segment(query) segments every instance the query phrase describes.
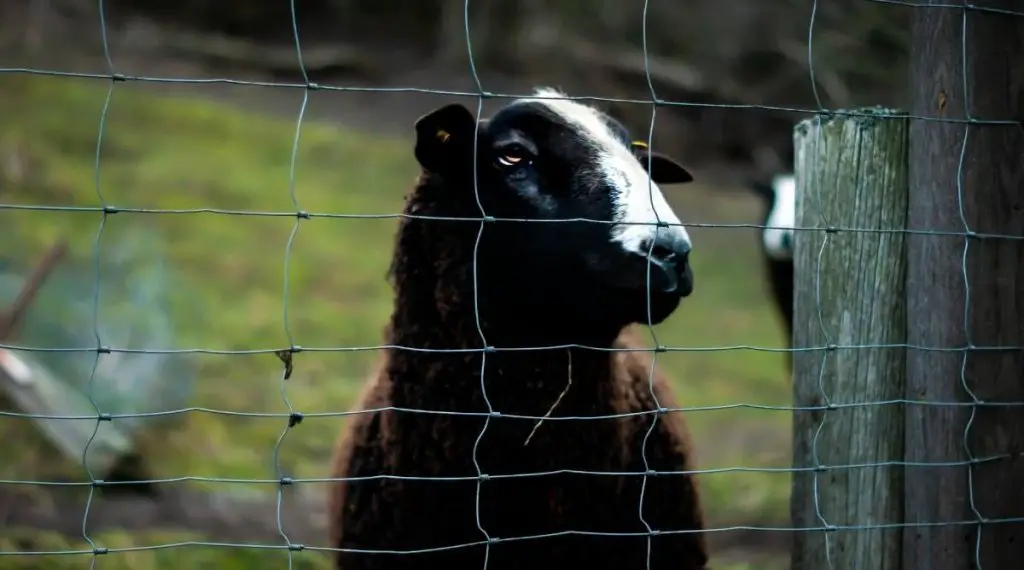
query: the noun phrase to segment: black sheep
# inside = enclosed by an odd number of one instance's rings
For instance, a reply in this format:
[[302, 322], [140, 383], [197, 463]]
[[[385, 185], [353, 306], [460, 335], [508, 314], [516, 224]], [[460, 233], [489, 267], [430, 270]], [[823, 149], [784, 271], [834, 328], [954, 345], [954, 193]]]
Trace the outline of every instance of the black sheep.
[[[337, 441], [331, 477], [356, 479], [330, 485], [330, 547], [341, 549], [335, 565], [346, 570], [541, 570], [577, 567], [592, 570], [696, 570], [707, 564], [697, 483], [691, 471], [692, 445], [681, 413], [655, 410], [676, 407], [668, 381], [654, 373], [647, 352], [610, 350], [641, 347], [632, 325], [663, 322], [693, 290], [689, 236], [655, 185], [690, 182], [690, 173], [670, 159], [631, 141], [620, 122], [551, 90], [538, 90], [533, 97], [514, 101], [480, 124], [464, 106], [451, 103], [417, 120], [415, 155], [423, 170], [401, 219], [389, 275], [396, 293], [393, 314], [385, 332], [388, 348], [379, 368], [369, 381], [356, 409], [374, 411], [354, 415]], [[480, 204], [493, 220], [482, 222], [473, 182], [476, 170]], [[429, 221], [421, 216], [476, 219]]]

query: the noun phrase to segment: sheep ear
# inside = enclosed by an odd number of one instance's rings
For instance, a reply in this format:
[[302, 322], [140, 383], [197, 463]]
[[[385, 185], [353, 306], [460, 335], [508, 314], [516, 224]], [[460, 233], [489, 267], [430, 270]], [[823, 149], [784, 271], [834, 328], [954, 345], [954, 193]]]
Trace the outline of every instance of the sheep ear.
[[416, 133], [415, 156], [422, 167], [428, 171], [442, 174], [449, 170], [472, 147], [475, 130], [475, 120], [470, 111], [460, 104], [455, 103], [446, 105], [420, 117], [414, 124]]
[[649, 150], [648, 145], [642, 141], [634, 141], [631, 146], [634, 153], [641, 164], [648, 172], [652, 180], [658, 184], [679, 184], [691, 182], [695, 179], [688, 170], [673, 159], [666, 155]]

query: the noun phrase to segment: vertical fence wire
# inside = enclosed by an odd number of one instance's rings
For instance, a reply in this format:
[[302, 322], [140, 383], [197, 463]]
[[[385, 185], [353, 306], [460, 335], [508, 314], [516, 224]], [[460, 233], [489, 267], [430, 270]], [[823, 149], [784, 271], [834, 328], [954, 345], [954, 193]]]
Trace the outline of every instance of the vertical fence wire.
[[[647, 454], [647, 444], [660, 419], [662, 407], [654, 388], [654, 382], [658, 361], [659, 352], [656, 348], [652, 355], [652, 361], [647, 380], [649, 393], [654, 404], [654, 415], [641, 443], [641, 456], [644, 470], [638, 502], [638, 512], [641, 523], [647, 532], [646, 545], [646, 569], [650, 570], [652, 543], [655, 531], [644, 516], [644, 506], [647, 493], [648, 479], [652, 471]], [[661, 346], [653, 325], [650, 293], [651, 289], [651, 275], [652, 255], [659, 232], [669, 224], [661, 220], [654, 202], [653, 187], [654, 183], [652, 177], [648, 177], [648, 197], [657, 222], [655, 229], [655, 239], [651, 241], [646, 254], [647, 259], [646, 268], [645, 300], [648, 332], [655, 347]], [[658, 98], [650, 74], [650, 66], [647, 37], [649, 0], [644, 0], [642, 16], [642, 45], [644, 64], [644, 72], [651, 100], [650, 119], [647, 137], [648, 145], [653, 153], [654, 147], [653, 137], [657, 112]], [[649, 153], [647, 157], [648, 172], [652, 172], [651, 165], [653, 159]]]
[[99, 0], [98, 8], [104, 56], [111, 79], [102, 109], [98, 130], [96, 146], [94, 170], [94, 184], [97, 197], [102, 207], [100, 220], [93, 247], [94, 284], [93, 289], [92, 327], [96, 345], [95, 354], [86, 389], [86, 394], [96, 414], [96, 419], [93, 431], [83, 449], [82, 463], [90, 484], [88, 495], [82, 518], [82, 537], [92, 550], [90, 569], [95, 568], [98, 556], [106, 553], [106, 549], [97, 546], [88, 533], [88, 520], [98, 482], [91, 470], [87, 459], [89, 450], [106, 416], [101, 410], [95, 398], [94, 389], [95, 377], [101, 355], [110, 353], [105, 349], [99, 330], [99, 309], [101, 282], [100, 259], [100, 247], [107, 221], [108, 210], [107, 203], [102, 191], [101, 176], [101, 164], [103, 137], [116, 81], [114, 68], [107, 39], [107, 30], [103, 0]]
[[[813, 463], [812, 482], [813, 504], [816, 518], [821, 524], [825, 555], [829, 570], [834, 570], [829, 533], [835, 529], [825, 517], [820, 504], [819, 481], [819, 474], [827, 468], [821, 464], [818, 447], [820, 435], [824, 429], [828, 412], [821, 414], [821, 420], [813, 436], [811, 444], [811, 458]], [[818, 1], [813, 1], [808, 28], [807, 52], [809, 77], [818, 112], [815, 116], [814, 141], [812, 147], [815, 156], [820, 156], [821, 136], [821, 119], [826, 110], [819, 95], [814, 73], [815, 68], [813, 55], [815, 20], [817, 15]], [[825, 231], [815, 265], [815, 305], [820, 331], [827, 347], [835, 345], [825, 325], [821, 292], [822, 260], [832, 237], [832, 232]], [[818, 387], [825, 411], [833, 408], [833, 403], [826, 390], [824, 379], [830, 351], [826, 350], [821, 352], [821, 361], [819, 366]], [[815, 196], [821, 225], [826, 228], [834, 227], [826, 217], [822, 196]], [[815, 186], [819, 191], [822, 187], [819, 180]]]
[[[785, 531], [822, 531], [830, 570], [834, 568], [829, 542], [830, 532], [942, 524], [975, 525], [975, 567], [981, 568], [980, 554], [983, 525], [1024, 521], [1024, 517], [999, 519], [985, 518], [974, 501], [973, 465], [1014, 456], [1010, 453], [984, 457], [975, 456], [969, 444], [970, 431], [979, 405], [1024, 406], [1024, 402], [985, 403], [972, 392], [966, 374], [968, 352], [986, 350], [1023, 350], [1020, 346], [975, 346], [969, 326], [971, 290], [966, 267], [971, 238], [1024, 240], [1024, 236], [981, 234], [971, 229], [963, 209], [963, 167], [971, 127], [1018, 125], [1017, 119], [981, 120], [971, 115], [967, 71], [968, 12], [1005, 17], [1024, 17], [1024, 12], [964, 5], [880, 0], [867, 1], [923, 9], [956, 9], [962, 12], [962, 43], [964, 119], [910, 116], [913, 120], [964, 123], [964, 134], [958, 169], [958, 200], [963, 231], [901, 230], [906, 233], [963, 237], [964, 322], [966, 347], [935, 347], [903, 345], [836, 345], [825, 325], [820, 290], [821, 262], [832, 233], [898, 231], [831, 226], [820, 206], [821, 196], [815, 196], [826, 231], [816, 266], [816, 308], [825, 346], [784, 349], [745, 345], [694, 347], [662, 346], [652, 324], [650, 290], [650, 249], [647, 270], [647, 326], [654, 349], [613, 349], [572, 345], [513, 349], [489, 345], [480, 321], [477, 258], [484, 227], [500, 220], [535, 224], [543, 221], [499, 218], [486, 214], [480, 195], [476, 160], [479, 120], [473, 136], [474, 194], [480, 218], [446, 218], [400, 214], [351, 214], [303, 211], [297, 196], [296, 177], [302, 128], [311, 91], [428, 93], [474, 98], [479, 119], [485, 99], [515, 99], [522, 95], [489, 92], [482, 86], [471, 42], [469, 0], [463, 4], [464, 30], [469, 69], [476, 87], [474, 92], [417, 88], [364, 88], [322, 85], [310, 82], [303, 56], [294, 0], [290, 0], [291, 26], [302, 83], [138, 76], [129, 77], [117, 72], [109, 48], [104, 0], [98, 0], [101, 36], [107, 73], [82, 73], [24, 68], [0, 68], [0, 74], [26, 74], [100, 79], [109, 82], [100, 117], [95, 148], [94, 185], [100, 207], [0, 204], [0, 211], [44, 211], [100, 214], [92, 250], [93, 267], [92, 328], [96, 346], [48, 348], [2, 343], [0, 348], [11, 351], [96, 353], [86, 391], [94, 416], [48, 415], [1, 411], [0, 417], [95, 421], [94, 429], [81, 455], [87, 482], [24, 481], [0, 480], [0, 485], [89, 486], [88, 496], [82, 517], [81, 534], [89, 549], [58, 551], [0, 551], [0, 556], [89, 555], [92, 568], [101, 554], [198, 545], [228, 548], [257, 548], [287, 551], [289, 570], [294, 566], [293, 552], [337, 550], [292, 542], [282, 521], [286, 487], [302, 482], [327, 482], [339, 479], [291, 477], [283, 469], [279, 458], [288, 434], [306, 417], [335, 417], [389, 411], [476, 416], [484, 420], [472, 452], [476, 476], [444, 479], [476, 481], [475, 515], [481, 541], [448, 547], [485, 546], [484, 569], [489, 563], [491, 545], [503, 539], [526, 540], [549, 536], [493, 537], [481, 520], [481, 491], [486, 481], [505, 478], [546, 476], [553, 473], [486, 474], [476, 454], [493, 417], [551, 421], [607, 420], [614, 416], [538, 417], [497, 412], [488, 397], [485, 376], [487, 356], [499, 351], [579, 348], [597, 350], [648, 350], [653, 353], [648, 387], [654, 406], [641, 451], [644, 472], [624, 473], [643, 479], [637, 514], [645, 533], [606, 533], [610, 536], [646, 536], [648, 569], [651, 563], [651, 542], [655, 535], [687, 531], [653, 528], [643, 513], [648, 478], [680, 473], [651, 471], [647, 456], [647, 442], [663, 413], [688, 413], [739, 408], [780, 411], [822, 411], [873, 405], [971, 406], [971, 415], [962, 438], [966, 461], [926, 464], [905, 462], [822, 466], [817, 457], [817, 442], [828, 414], [823, 414], [812, 443], [814, 466], [804, 468], [732, 467], [687, 471], [693, 475], [735, 472], [811, 472], [813, 476], [814, 506], [819, 526], [804, 528], [769, 526], [727, 526], [705, 529], [708, 533], [738, 530]], [[480, 390], [488, 411], [479, 413], [387, 407], [345, 412], [303, 413], [293, 406], [286, 387], [293, 360], [299, 353], [374, 351], [388, 349], [430, 352], [454, 352], [407, 346], [303, 346], [297, 343], [289, 326], [290, 268], [294, 242], [301, 223], [315, 218], [350, 219], [412, 218], [479, 222], [473, 250], [473, 303], [481, 348], [453, 351], [481, 353]], [[289, 346], [239, 350], [146, 348], [134, 349], [105, 345], [100, 334], [100, 246], [110, 214], [183, 215], [205, 213], [223, 216], [291, 217], [295, 220], [285, 246], [281, 321]], [[107, 203], [101, 177], [103, 140], [116, 83], [126, 81], [157, 83], [221, 83], [303, 90], [291, 151], [288, 188], [293, 211], [250, 211], [207, 208], [180, 209], [118, 208]], [[284, 421], [284, 426], [272, 449], [274, 478], [255, 480], [186, 476], [151, 480], [147, 483], [203, 482], [252, 482], [276, 485], [276, 529], [282, 540], [279, 544], [247, 544], [186, 541], [178, 543], [116, 548], [99, 545], [89, 534], [88, 523], [96, 487], [117, 484], [98, 480], [89, 468], [88, 451], [103, 422], [121, 418], [166, 416], [201, 413]], [[279, 379], [279, 395], [286, 413], [239, 412], [198, 406], [158, 412], [113, 414], [103, 412], [93, 393], [93, 383], [101, 355], [115, 353], [140, 353], [236, 355], [277, 354], [285, 363]], [[663, 407], [654, 390], [654, 377], [659, 355], [668, 352], [703, 352], [746, 350], [779, 352], [820, 351], [819, 386], [823, 405], [798, 407], [743, 403], [711, 406]], [[962, 466], [968, 470], [969, 499], [974, 521], [889, 522], [873, 525], [833, 525], [822, 511], [818, 495], [818, 476], [822, 471], [872, 468], [883, 465]], [[867, 348], [909, 349], [942, 352], [963, 352], [960, 381], [970, 403], [900, 400], [859, 403], [833, 402], [824, 386], [824, 373], [831, 352]], [[797, 112], [814, 115], [819, 122], [823, 115], [857, 115], [853, 112], [826, 109], [818, 93], [812, 45], [819, 1], [814, 0], [810, 13], [807, 54], [809, 77], [817, 106], [813, 109], [762, 105], [690, 103], [660, 99], [651, 76], [647, 32], [650, 0], [643, 1], [642, 38], [644, 73], [650, 96], [648, 100], [602, 97], [567, 97], [573, 100], [650, 105], [647, 139], [652, 146], [658, 106], [691, 106]], [[689, 227], [767, 228], [762, 224], [710, 224], [690, 221], [682, 225]], [[596, 475], [624, 475], [598, 472], [563, 471]], [[670, 225], [658, 218], [656, 232]], [[546, 220], [545, 222], [583, 221], [601, 223], [596, 220]], [[810, 228], [793, 227], [793, 231], [821, 231]], [[653, 208], [653, 183], [647, 188]], [[378, 478], [410, 478], [381, 474]]]
[[487, 570], [490, 560], [491, 546], [495, 539], [483, 526], [481, 512], [481, 501], [483, 483], [490, 477], [482, 471], [478, 455], [479, 447], [489, 427], [492, 417], [500, 417], [500, 412], [495, 411], [486, 389], [485, 373], [487, 365], [487, 355], [494, 349], [488, 343], [480, 318], [479, 303], [479, 279], [478, 264], [479, 248], [486, 224], [495, 220], [486, 213], [480, 194], [478, 164], [479, 130], [484, 98], [489, 94], [484, 89], [478, 72], [472, 47], [470, 24], [470, 0], [465, 0], [463, 13], [465, 38], [470, 72], [477, 89], [476, 98], [477, 105], [472, 156], [474, 200], [480, 213], [480, 222], [473, 248], [472, 277], [475, 327], [483, 347], [480, 368], [480, 383], [481, 395], [487, 408], [487, 414], [480, 432], [474, 443], [472, 460], [477, 473], [477, 479], [474, 505], [476, 525], [482, 535], [485, 549], [483, 570]]
[[284, 254], [282, 296], [282, 323], [289, 345], [282, 359], [284, 365], [281, 372], [279, 390], [281, 399], [288, 412], [288, 418], [275, 444], [272, 454], [275, 474], [279, 482], [276, 495], [275, 524], [287, 550], [288, 569], [292, 570], [294, 563], [293, 552], [302, 549], [302, 545], [293, 544], [283, 526], [281, 514], [284, 500], [285, 488], [292, 484], [292, 479], [283, 472], [280, 461], [281, 448], [291, 429], [296, 427], [301, 414], [295, 410], [288, 396], [286, 380], [289, 378], [293, 359], [301, 350], [300, 346], [296, 343], [289, 325], [290, 277], [290, 270], [293, 244], [303, 220], [308, 219], [300, 206], [296, 192], [296, 167], [302, 131], [302, 127], [308, 103], [310, 90], [316, 87], [310, 83], [303, 57], [295, 7], [295, 0], [290, 0], [289, 5], [293, 37], [295, 44], [297, 62], [306, 87], [302, 93], [302, 100], [297, 116], [294, 136], [289, 164], [289, 179], [288, 186], [290, 198], [295, 212], [295, 221], [287, 241]]
[[964, 229], [964, 247], [962, 257], [962, 276], [964, 284], [964, 314], [963, 325], [966, 345], [963, 349], [960, 374], [960, 381], [964, 390], [971, 400], [970, 417], [965, 425], [963, 437], [963, 446], [967, 459], [967, 474], [969, 506], [977, 521], [975, 536], [975, 554], [974, 567], [978, 570], [982, 570], [981, 555], [981, 544], [984, 520], [975, 502], [975, 494], [973, 477], [976, 458], [973, 453], [969, 441], [970, 431], [981, 402], [970, 388], [966, 375], [966, 371], [969, 354], [974, 344], [970, 321], [971, 290], [967, 267], [968, 253], [973, 232], [964, 212], [963, 171], [971, 124], [973, 120], [970, 102], [968, 55], [967, 50], [968, 18], [968, 10], [965, 5], [961, 10], [961, 61], [963, 82], [964, 116], [966, 120], [957, 169], [957, 201], [960, 218]]

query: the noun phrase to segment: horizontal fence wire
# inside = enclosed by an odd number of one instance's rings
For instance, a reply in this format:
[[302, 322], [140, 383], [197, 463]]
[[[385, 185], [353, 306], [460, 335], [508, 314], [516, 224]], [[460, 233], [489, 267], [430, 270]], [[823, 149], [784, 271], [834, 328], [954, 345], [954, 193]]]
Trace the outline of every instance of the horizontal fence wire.
[[[367, 219], [412, 218], [479, 223], [476, 242], [488, 222], [556, 223], [570, 221], [611, 222], [576, 218], [557, 220], [495, 218], [485, 213], [476, 188], [480, 217], [431, 217], [396, 213], [356, 214], [305, 211], [294, 186], [298, 152], [310, 91], [428, 93], [475, 99], [478, 118], [487, 99], [515, 99], [529, 95], [488, 92], [476, 70], [469, 28], [469, 0], [464, 5], [465, 38], [470, 70], [478, 90], [472, 92], [405, 87], [350, 87], [312, 83], [307, 74], [295, 11], [295, 0], [291, 0], [292, 30], [303, 83], [122, 75], [117, 71], [109, 48], [103, 0], [98, 1], [100, 24], [107, 73], [86, 73], [13, 67], [0, 68], [0, 73], [88, 78], [110, 82], [98, 126], [94, 173], [95, 191], [100, 207], [10, 204], [0, 202], [0, 211], [43, 211], [101, 215], [93, 246], [93, 346], [48, 348], [2, 343], [0, 349], [31, 352], [84, 352], [96, 354], [88, 389], [94, 415], [50, 415], [0, 411], [1, 417], [76, 420], [95, 420], [94, 439], [102, 422], [125, 418], [158, 417], [200, 413], [281, 421], [282, 428], [272, 451], [274, 476], [261, 479], [185, 476], [144, 480], [154, 484], [190, 482], [276, 485], [278, 544], [256, 544], [191, 541], [128, 547], [105, 547], [90, 537], [89, 516], [96, 488], [130, 483], [100, 481], [90, 470], [83, 453], [82, 462], [88, 480], [76, 482], [1, 480], [0, 484], [51, 487], [90, 487], [80, 533], [89, 549], [54, 551], [0, 551], [0, 556], [91, 554], [93, 566], [102, 554], [198, 546], [288, 551], [290, 568], [293, 552], [335, 550], [292, 542], [280, 518], [286, 487], [296, 484], [337, 482], [338, 478], [295, 478], [284, 475], [279, 456], [292, 430], [306, 417], [339, 417], [383, 411], [485, 417], [482, 438], [492, 417], [553, 421], [584, 421], [653, 414], [648, 437], [664, 411], [692, 413], [744, 408], [782, 412], [817, 411], [874, 406], [971, 407], [972, 414], [963, 437], [967, 460], [943, 462], [912, 462], [900, 461], [823, 466], [818, 462], [805, 468], [733, 467], [679, 471], [652, 471], [621, 472], [568, 470], [510, 474], [485, 474], [478, 463], [476, 476], [429, 478], [438, 481], [477, 481], [479, 541], [440, 548], [389, 552], [421, 553], [495, 544], [568, 534], [615, 536], [648, 536], [694, 532], [716, 533], [738, 530], [822, 532], [830, 569], [833, 565], [828, 531], [908, 528], [949, 525], [978, 526], [976, 537], [979, 553], [984, 525], [1024, 522], [1024, 517], [1009, 519], [986, 518], [974, 502], [973, 483], [969, 491], [973, 520], [841, 526], [830, 522], [819, 506], [816, 482], [814, 502], [819, 525], [799, 528], [772, 526], [723, 526], [695, 532], [653, 528], [644, 517], [642, 498], [637, 512], [647, 531], [636, 533], [600, 533], [577, 531], [522, 537], [493, 537], [479, 521], [479, 489], [487, 480], [538, 477], [562, 473], [621, 477], [680, 476], [736, 472], [814, 473], [815, 482], [824, 471], [870, 469], [882, 466], [966, 467], [971, 474], [974, 466], [1015, 456], [1010, 453], [984, 457], [974, 455], [967, 443], [975, 412], [981, 407], [1022, 407], [1024, 402], [983, 402], [971, 390], [965, 374], [968, 351], [1022, 351], [1024, 346], [976, 346], [969, 336], [965, 346], [921, 346], [906, 344], [839, 345], [829, 340], [823, 347], [775, 348], [747, 345], [692, 347], [663, 346], [648, 322], [655, 347], [619, 349], [573, 345], [559, 345], [513, 348], [489, 345], [477, 317], [477, 328], [484, 348], [447, 350], [395, 345], [320, 347], [297, 344], [289, 326], [289, 278], [293, 244], [304, 221], [314, 219]], [[654, 352], [655, 366], [659, 354], [671, 352], [752, 351], [781, 352], [820, 352], [822, 372], [832, 352], [839, 350], [884, 349], [963, 353], [960, 381], [971, 402], [942, 402], [906, 399], [856, 403], [833, 401], [822, 388], [822, 405], [806, 406], [739, 403], [713, 406], [661, 407], [631, 414], [557, 417], [508, 414], [494, 409], [487, 398], [484, 374], [488, 354], [501, 351], [536, 351], [568, 348]], [[99, 318], [101, 240], [109, 216], [116, 214], [199, 215], [295, 218], [284, 252], [282, 322], [289, 346], [236, 350], [200, 348], [174, 349], [158, 347], [135, 349], [108, 345], [100, 335]], [[278, 89], [297, 89], [304, 92], [294, 131], [288, 189], [293, 208], [289, 211], [252, 211], [208, 208], [170, 209], [118, 207], [104, 198], [101, 174], [104, 135], [112, 96], [118, 85], [127, 82], [178, 84], [229, 84]], [[158, 412], [130, 414], [103, 413], [93, 395], [93, 383], [100, 355], [112, 353], [200, 354], [244, 356], [277, 353], [382, 351], [386, 349], [443, 353], [482, 353], [480, 387], [489, 411], [476, 413], [388, 406], [356, 411], [305, 413], [295, 409], [288, 396], [287, 365], [279, 379], [280, 397], [288, 411], [281, 413], [242, 412], [196, 406]], [[658, 97], [649, 71], [647, 29], [649, 0], [643, 6], [643, 50], [649, 100], [586, 96], [565, 98], [579, 101], [649, 105], [651, 113], [647, 141], [653, 139], [658, 106], [698, 107], [802, 113], [821, 119], [834, 116], [869, 116], [859, 112], [825, 109], [817, 92], [813, 49], [817, 0], [813, 2], [808, 30], [808, 65], [817, 108], [740, 104], [718, 104], [671, 101]], [[821, 254], [829, 246], [831, 233], [848, 232], [917, 234], [963, 240], [963, 279], [968, 292], [963, 322], [970, 322], [970, 287], [966, 266], [973, 239], [1024, 240], [1024, 236], [979, 233], [970, 228], [963, 213], [963, 187], [957, 180], [963, 231], [899, 230], [836, 227], [823, 220], [828, 229], [794, 226], [793, 231], [825, 231]], [[964, 124], [959, 176], [971, 128], [1021, 125], [1019, 119], [972, 117], [967, 102], [969, 79], [964, 72], [965, 118], [961, 119], [908, 115], [911, 120]], [[1013, 18], [1024, 17], [1024, 11], [1012, 11], [965, 4], [866, 0], [875, 3], [925, 9], [960, 10], [966, 37], [968, 14], [974, 12]], [[688, 227], [770, 228], [762, 224], [715, 224], [694, 222], [681, 225]], [[424, 479], [382, 474], [347, 481]], [[650, 378], [650, 394], [657, 400], [653, 386], [654, 366]], [[820, 331], [830, 340], [834, 335], [824, 328]], [[974, 562], [981, 569], [980, 554]], [[963, 40], [963, 59], [968, 58]], [[816, 307], [821, 318], [821, 300]], [[817, 454], [817, 433], [813, 445]]]

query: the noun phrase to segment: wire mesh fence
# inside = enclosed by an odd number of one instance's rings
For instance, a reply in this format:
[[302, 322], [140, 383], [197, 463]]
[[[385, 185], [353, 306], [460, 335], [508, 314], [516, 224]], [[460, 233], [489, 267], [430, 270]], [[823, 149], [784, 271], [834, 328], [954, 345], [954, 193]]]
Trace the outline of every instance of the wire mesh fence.
[[[484, 439], [492, 419], [517, 419], [531, 422], [608, 420], [615, 416], [547, 416], [510, 413], [493, 406], [488, 396], [486, 360], [501, 352], [588, 350], [652, 352], [648, 391], [655, 407], [637, 414], [651, 416], [644, 442], [655, 432], [663, 413], [695, 414], [742, 408], [785, 414], [877, 406], [921, 406], [971, 409], [964, 433], [945, 436], [961, 441], [966, 459], [940, 462], [890, 461], [876, 464], [824, 465], [817, 460], [817, 434], [813, 443], [814, 465], [791, 467], [745, 467], [697, 468], [680, 473], [650, 469], [645, 444], [640, 453], [645, 469], [634, 472], [610, 473], [582, 470], [504, 474], [486, 473], [474, 454], [475, 475], [434, 478], [443, 481], [470, 481], [476, 485], [475, 517], [479, 538], [476, 542], [415, 550], [390, 550], [390, 554], [413, 554], [473, 547], [483, 547], [485, 566], [495, 545], [572, 534], [647, 537], [646, 567], [653, 567], [650, 545], [656, 536], [692, 532], [722, 533], [740, 530], [818, 534], [830, 568], [837, 568], [829, 538], [835, 533], [951, 525], [973, 529], [974, 567], [982, 569], [982, 544], [991, 525], [1024, 523], [1024, 512], [1014, 517], [987, 516], [975, 500], [974, 469], [983, 464], [1020, 457], [1016, 441], [1005, 452], [989, 453], [972, 452], [970, 431], [980, 409], [987, 407], [1019, 408], [1024, 401], [1000, 401], [975, 394], [967, 370], [972, 352], [1021, 352], [1023, 345], [979, 345], [972, 334], [972, 291], [967, 263], [975, 243], [993, 241], [1020, 242], [1024, 236], [973, 229], [964, 212], [965, 193], [963, 175], [971, 135], [979, 129], [1021, 129], [1020, 117], [981, 119], [970, 111], [974, 79], [967, 74], [969, 24], [977, 18], [1021, 19], [1024, 11], [964, 4], [868, 0], [925, 10], [946, 10], [961, 16], [961, 41], [963, 118], [909, 114], [911, 121], [951, 123], [964, 127], [957, 170], [957, 193], [962, 231], [904, 228], [899, 232], [935, 239], [963, 238], [961, 278], [965, 293], [963, 320], [948, 327], [962, 327], [967, 340], [961, 346], [931, 346], [911, 344], [840, 344], [836, 331], [819, 330], [828, 341], [820, 346], [781, 348], [740, 344], [725, 346], [669, 346], [660, 341], [652, 323], [646, 323], [653, 345], [650, 349], [566, 344], [524, 347], [491, 346], [477, 311], [475, 347], [451, 349], [393, 345], [329, 346], [324, 339], [303, 339], [293, 332], [290, 314], [293, 248], [302, 226], [320, 218], [340, 225], [356, 219], [411, 219], [478, 224], [474, 251], [489, 223], [502, 222], [537, 224], [566, 222], [611, 223], [607, 220], [505, 218], [488, 215], [475, 187], [479, 217], [422, 216], [411, 213], [358, 214], [307, 210], [297, 187], [298, 156], [312, 91], [430, 93], [473, 100], [477, 117], [481, 118], [486, 100], [514, 100], [526, 95], [489, 92], [475, 67], [466, 1], [466, 47], [476, 91], [434, 90], [414, 87], [390, 88], [349, 87], [312, 83], [303, 61], [303, 47], [292, 0], [292, 26], [298, 67], [305, 81], [298, 83], [124, 75], [119, 70], [108, 46], [103, 1], [98, 2], [107, 70], [104, 74], [21, 68], [0, 68], [0, 73], [88, 79], [109, 82], [98, 124], [93, 167], [93, 187], [98, 206], [0, 203], [0, 210], [10, 217], [26, 211], [96, 215], [99, 219], [91, 249], [92, 283], [91, 346], [34, 347], [1, 339], [1, 348], [11, 354], [73, 353], [94, 355], [86, 390], [93, 414], [46, 414], [0, 411], [5, 420], [43, 419], [88, 422], [94, 427], [81, 455], [85, 478], [74, 482], [1, 480], [1, 486], [74, 487], [89, 489], [79, 533], [87, 547], [73, 550], [0, 550], [0, 557], [75, 555], [89, 558], [94, 565], [106, 555], [148, 550], [196, 547], [272, 550], [288, 553], [288, 568], [299, 551], [332, 552], [338, 548], [292, 541], [284, 514], [290, 487], [304, 483], [330, 483], [336, 478], [290, 476], [280, 457], [292, 433], [307, 419], [390, 412], [475, 417], [484, 421], [477, 440]], [[284, 245], [281, 308], [281, 326], [286, 344], [239, 349], [196, 347], [183, 348], [122, 346], [101, 334], [102, 259], [107, 253], [101, 243], [112, 216], [208, 216], [206, 223], [217, 224], [222, 217], [294, 219]], [[162, 208], [118, 206], [106, 197], [103, 177], [105, 132], [117, 89], [127, 83], [223, 83], [266, 88], [299, 90], [303, 95], [295, 123], [288, 178], [289, 209], [259, 211], [227, 208]], [[105, 480], [86, 460], [101, 428], [129, 419], [155, 418], [192, 414], [213, 414], [278, 423], [280, 430], [270, 452], [274, 470], [262, 479], [208, 477], [193, 475], [145, 480], [148, 484], [195, 483], [250, 483], [277, 486], [274, 527], [278, 542], [207, 542], [192, 540], [137, 546], [109, 546], [95, 539], [90, 529], [91, 509], [98, 489], [127, 483]], [[646, 480], [671, 475], [693, 477], [742, 472], [807, 473], [814, 477], [814, 510], [818, 525], [732, 525], [693, 530], [655, 528], [645, 517], [642, 495], [636, 512], [645, 531], [632, 533], [568, 530], [560, 533], [510, 537], [493, 535], [481, 521], [481, 495], [488, 482], [569, 473], [593, 476], [612, 475]], [[819, 405], [776, 405], [745, 403], [701, 406], [663, 406], [654, 385], [658, 359], [667, 353], [740, 351], [819, 353], [822, 371], [840, 351], [881, 349], [960, 354], [959, 384], [968, 400], [955, 402], [908, 398], [868, 402], [836, 402], [822, 385]], [[294, 405], [289, 397], [289, 380], [306, 354], [383, 351], [480, 355], [479, 390], [488, 409], [478, 412], [387, 406], [358, 411], [307, 412]], [[162, 411], [111, 413], [97, 399], [92, 388], [105, 356], [117, 354], [205, 355], [218, 358], [275, 355], [282, 361], [277, 381], [283, 412], [250, 412], [203, 406], [184, 406]], [[968, 504], [974, 518], [952, 521], [923, 520], [844, 524], [833, 522], [844, 517], [823, 511], [817, 495], [818, 480], [834, 471], [884, 467], [966, 468]], [[814, 71], [815, 17], [819, 2], [812, 2], [807, 56], [817, 108], [693, 103], [660, 99], [648, 74], [649, 98], [567, 97], [582, 102], [645, 105], [651, 109], [645, 140], [653, 142], [658, 108], [672, 106], [704, 106], [802, 113], [819, 118], [861, 116], [860, 112], [826, 108], [817, 93]], [[892, 232], [878, 229], [834, 226], [827, 221], [822, 253], [839, 234]], [[694, 221], [681, 224], [686, 227], [766, 229], [763, 223], [722, 224]], [[408, 476], [380, 473], [366, 479], [416, 479]], [[472, 297], [477, 304], [476, 258], [474, 254]], [[792, 227], [794, 232], [821, 231], [815, 228]], [[818, 433], [827, 425], [824, 414], [818, 426]], [[814, 307], [820, 317], [825, 298]], [[646, 25], [642, 44], [647, 57]], [[671, 225], [658, 220], [658, 229]], [[649, 0], [644, 1], [645, 24]]]

